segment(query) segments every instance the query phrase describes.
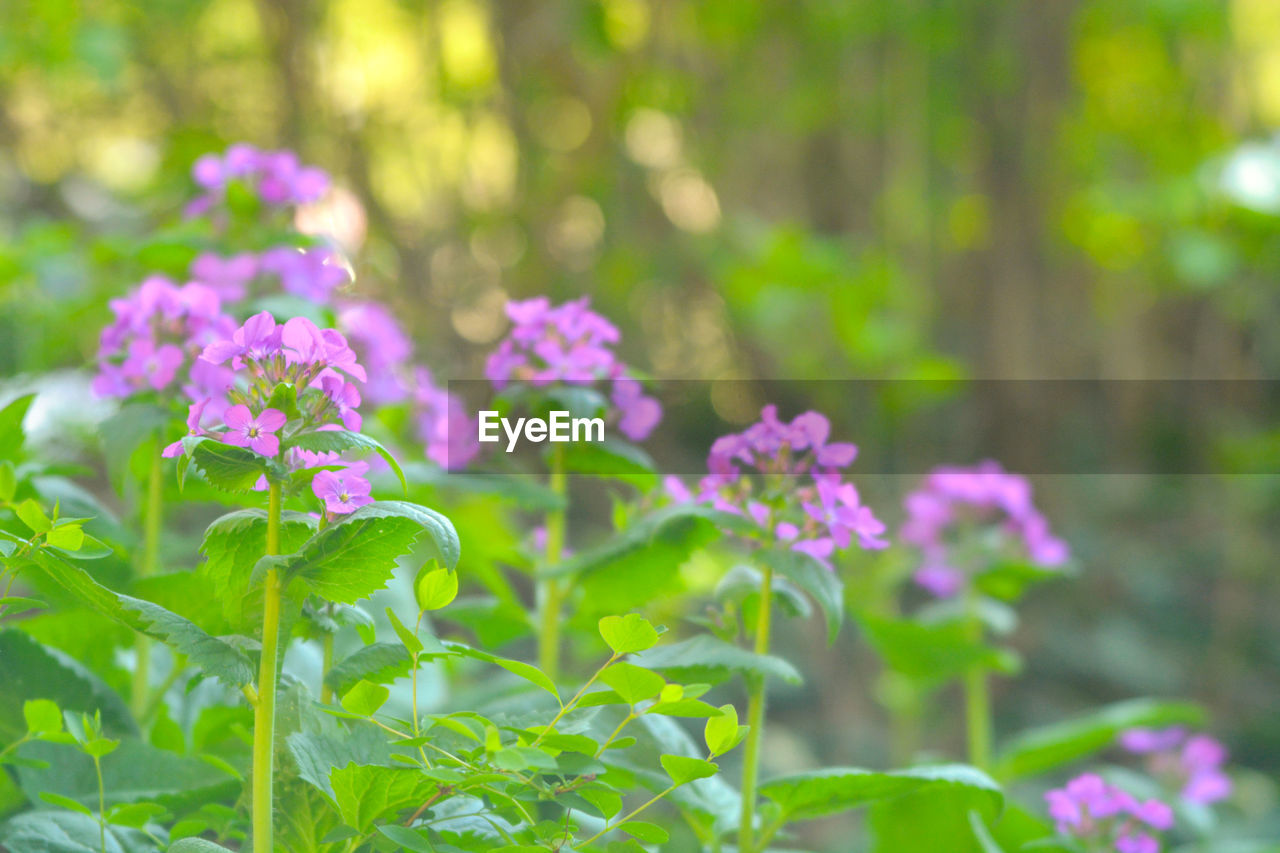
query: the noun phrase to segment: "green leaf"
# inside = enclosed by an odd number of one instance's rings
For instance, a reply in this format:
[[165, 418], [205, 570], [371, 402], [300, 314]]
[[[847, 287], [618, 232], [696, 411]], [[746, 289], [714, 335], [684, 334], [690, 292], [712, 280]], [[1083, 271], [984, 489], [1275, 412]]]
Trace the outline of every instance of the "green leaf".
[[1003, 796], [994, 782], [974, 768], [953, 766], [941, 768], [918, 768], [907, 773], [935, 773], [940, 778], [907, 794], [873, 804], [870, 821], [872, 829], [874, 853], [936, 853], [939, 849], [959, 853], [978, 853], [981, 849], [973, 831], [972, 815], [976, 813], [984, 820], [995, 818], [1003, 804]]
[[29, 393], [16, 398], [0, 410], [0, 451], [6, 459], [15, 460], [20, 459], [25, 437], [23, 423], [28, 412], [36, 397], [36, 393]]
[[[197, 808], [204, 803], [235, 796], [243, 784], [224, 770], [196, 757], [175, 754], [134, 737], [120, 741], [119, 746], [100, 759], [107, 805], [142, 802], [155, 803], [175, 812]], [[24, 755], [48, 762], [47, 769], [21, 768], [17, 773], [22, 790], [32, 797], [41, 791], [50, 791], [97, 809], [98, 797], [97, 775], [91, 758], [54, 743], [32, 743], [23, 748]]]
[[371, 450], [377, 452], [394, 472], [399, 480], [403, 490], [407, 492], [408, 487], [404, 473], [395, 457], [378, 441], [362, 433], [340, 430], [313, 430], [293, 437], [282, 443], [282, 448], [295, 447], [316, 452], [356, 450]]
[[996, 777], [1006, 781], [1037, 775], [1096, 753], [1113, 744], [1117, 736], [1126, 729], [1143, 726], [1196, 725], [1204, 722], [1204, 710], [1192, 703], [1142, 699], [1134, 699], [1110, 705], [1073, 719], [1026, 731], [1013, 738], [1002, 751], [996, 763]]
[[445, 648], [467, 657], [478, 659], [497, 665], [550, 693], [559, 703], [560, 697], [554, 681], [535, 666], [519, 661], [504, 658], [454, 642], [444, 642]]
[[196, 837], [188, 837], [177, 841], [167, 847], [168, 853], [232, 853], [229, 849], [208, 840]]
[[[104, 850], [100, 842], [101, 828], [96, 818], [75, 812], [59, 811], [32, 811], [17, 815], [0, 824], [0, 846], [12, 853], [97, 853]], [[148, 836], [138, 830], [125, 827], [107, 826], [105, 830], [106, 840], [105, 853], [159, 853], [159, 849]]]
[[32, 553], [33, 560], [53, 579], [86, 604], [129, 627], [147, 634], [167, 643], [208, 674], [236, 687], [251, 683], [254, 676], [252, 663], [243, 652], [226, 642], [210, 635], [188, 620], [153, 603], [116, 593], [94, 581], [87, 573], [47, 550], [39, 549]]
[[719, 770], [717, 765], [709, 761], [697, 758], [668, 754], [662, 754], [659, 761], [675, 785], [682, 785], [695, 780], [714, 776]]
[[12, 501], [16, 493], [17, 487], [17, 482], [15, 469], [13, 463], [7, 459], [0, 460], [0, 503], [7, 503]]
[[670, 837], [668, 832], [657, 824], [635, 820], [619, 824], [617, 828], [643, 842], [654, 844], [665, 844]]
[[460, 553], [456, 531], [446, 517], [424, 507], [401, 501], [379, 501], [365, 506], [318, 532], [294, 554], [261, 559], [255, 569], [255, 574], [274, 566], [287, 577], [301, 579], [311, 592], [325, 599], [351, 604], [385, 586], [399, 558], [408, 553], [423, 530], [428, 532], [442, 562], [449, 568], [455, 567]]
[[[221, 602], [224, 614], [231, 625], [240, 626], [261, 620], [251, 620], [245, 606], [254, 566], [266, 551], [267, 514], [264, 509], [239, 509], [221, 516], [207, 527], [200, 548], [206, 559], [199, 572], [212, 582], [214, 599]], [[287, 511], [282, 514], [280, 532], [282, 553], [292, 553], [302, 546], [317, 528], [318, 520], [305, 514]]]
[[370, 717], [385, 704], [389, 697], [391, 691], [385, 686], [376, 684], [366, 681], [360, 681], [341, 697], [341, 707], [352, 713], [362, 717]]
[[615, 662], [600, 673], [599, 680], [613, 689], [624, 701], [633, 706], [640, 702], [655, 697], [660, 693], [666, 682], [662, 676], [652, 671], [624, 662]]
[[977, 574], [974, 580], [976, 587], [984, 594], [1003, 601], [1015, 601], [1023, 596], [1027, 589], [1046, 581], [1069, 577], [1073, 572], [1069, 568], [1061, 567], [1048, 568], [1021, 561], [1002, 561]]
[[[0, 742], [16, 740], [28, 731], [30, 723], [25, 710], [29, 702], [43, 708], [42, 700], [51, 702], [65, 710], [90, 713], [99, 712], [105, 729], [112, 734], [136, 734], [137, 728], [125, 702], [99, 678], [74, 659], [59, 650], [41, 644], [25, 632], [14, 629], [0, 630], [0, 718]], [[45, 710], [32, 709], [40, 725], [54, 725]]]
[[384, 765], [390, 762], [391, 754], [387, 739], [381, 731], [370, 725], [359, 725], [348, 731], [339, 731], [332, 734], [321, 734], [309, 732], [295, 732], [287, 737], [287, 746], [301, 778], [329, 797], [334, 796], [330, 779], [333, 769], [351, 764], [368, 765]]
[[799, 672], [787, 661], [771, 655], [758, 655], [706, 634], [676, 643], [657, 647], [635, 656], [634, 663], [655, 670], [676, 681], [720, 683], [739, 673], [746, 675], [780, 679], [791, 684], [799, 684], [803, 680]]
[[86, 815], [93, 816], [93, 812], [86, 806], [73, 799], [57, 794], [50, 792], [40, 792], [38, 796], [42, 800], [57, 807], [80, 813]]
[[0, 597], [0, 612], [7, 616], [15, 615], [33, 609], [42, 609], [48, 606], [45, 602], [37, 599], [15, 596]]
[[[233, 493], [244, 493], [252, 490], [260, 477], [279, 474], [278, 464], [247, 448], [226, 444], [204, 436], [188, 436], [182, 439], [185, 451], [184, 455], [212, 486], [220, 490]], [[185, 475], [185, 470], [180, 467], [180, 474]]]
[[47, 699], [35, 699], [24, 702], [23, 707], [23, 712], [28, 732], [34, 735], [61, 732], [63, 728], [63, 719], [62, 712], [57, 703]]
[[458, 579], [456, 573], [447, 569], [436, 567], [433, 560], [421, 569], [415, 581], [415, 596], [420, 610], [430, 611], [444, 608], [456, 598], [458, 590]]
[[432, 846], [422, 833], [411, 828], [395, 824], [384, 824], [377, 827], [380, 833], [404, 850], [412, 851], [412, 853], [436, 853], [436, 848]]
[[704, 739], [709, 752], [712, 756], [719, 756], [732, 750], [744, 739], [748, 731], [748, 727], [739, 725], [736, 708], [731, 703], [719, 707], [720, 715], [708, 718], [704, 731]]
[[45, 533], [51, 529], [52, 523], [38, 503], [32, 499], [26, 499], [13, 510], [20, 520], [31, 530], [36, 534]]
[[564, 459], [566, 471], [614, 478], [631, 484], [642, 492], [650, 491], [658, 486], [659, 479], [654, 462], [646, 452], [636, 445], [607, 436], [602, 442], [574, 442], [565, 447]]
[[836, 574], [809, 555], [789, 550], [765, 550], [760, 553], [760, 558], [774, 571], [792, 581], [812, 597], [825, 616], [829, 643], [834, 641], [842, 624], [844, 612], [844, 596], [843, 585]]
[[85, 535], [79, 523], [73, 524], [60, 525], [49, 531], [46, 535], [46, 541], [48, 545], [72, 552], [79, 551], [85, 540]]
[[630, 613], [623, 616], [612, 615], [601, 618], [598, 624], [599, 631], [608, 646], [618, 655], [640, 652], [650, 648], [657, 643], [659, 635], [655, 628], [641, 615]]
[[890, 619], [862, 613], [858, 618], [867, 635], [868, 640], [891, 669], [925, 685], [936, 685], [956, 677], [975, 666], [1006, 673], [1016, 670], [1016, 661], [1000, 651], [974, 640], [967, 626], [959, 623], [923, 624], [905, 619]]
[[640, 518], [599, 546], [581, 551], [547, 572], [548, 576], [593, 574], [607, 570], [610, 578], [633, 571], [651, 579], [656, 567], [668, 564], [673, 570], [696, 549], [717, 539], [723, 529], [734, 530], [750, 526], [751, 522], [731, 513], [722, 512], [701, 504], [681, 503], [661, 508]]
[[758, 789], [761, 796], [778, 804], [785, 822], [825, 817], [875, 802], [927, 790], [946, 789], [959, 789], [985, 803], [986, 811], [997, 812], [1004, 801], [1000, 786], [979, 770], [965, 765], [939, 765], [884, 772], [853, 768], [828, 768], [766, 780]]
[[330, 778], [334, 799], [345, 823], [364, 834], [372, 831], [375, 822], [385, 818], [392, 819], [402, 811], [417, 808], [438, 789], [438, 784], [427, 778], [416, 769], [349, 764], [331, 771]]
[[402, 645], [393, 643], [377, 643], [360, 648], [331, 668], [324, 676], [325, 683], [341, 696], [362, 680], [378, 684], [389, 683], [397, 678], [408, 674], [411, 663], [410, 655]]

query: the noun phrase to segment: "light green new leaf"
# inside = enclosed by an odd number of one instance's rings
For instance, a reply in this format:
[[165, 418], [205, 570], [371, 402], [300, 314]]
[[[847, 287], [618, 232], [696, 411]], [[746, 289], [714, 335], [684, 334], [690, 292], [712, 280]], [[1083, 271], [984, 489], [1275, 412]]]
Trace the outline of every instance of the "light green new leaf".
[[624, 701], [633, 706], [641, 702], [659, 695], [666, 683], [662, 676], [650, 670], [624, 662], [616, 662], [601, 672], [599, 680], [613, 689]]
[[662, 754], [659, 761], [675, 785], [682, 785], [696, 780], [714, 776], [719, 770], [718, 766], [712, 762], [697, 758], [668, 754]]
[[598, 624], [600, 634], [610, 648], [618, 655], [640, 652], [650, 648], [657, 643], [659, 636], [658, 632], [642, 615], [630, 613], [622, 616], [614, 615], [603, 617]]
[[444, 608], [456, 598], [458, 591], [458, 580], [456, 572], [436, 566], [435, 562], [431, 561], [420, 570], [415, 582], [415, 597], [420, 610], [430, 611]]
[[365, 681], [359, 681], [341, 697], [341, 704], [343, 708], [352, 713], [363, 717], [371, 716], [385, 704], [391, 694], [388, 687]]

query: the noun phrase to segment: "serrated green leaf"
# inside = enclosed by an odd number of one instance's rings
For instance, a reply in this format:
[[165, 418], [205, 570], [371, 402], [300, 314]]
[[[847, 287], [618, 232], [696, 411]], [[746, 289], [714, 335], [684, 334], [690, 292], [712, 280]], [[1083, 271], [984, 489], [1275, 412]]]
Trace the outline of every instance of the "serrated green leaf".
[[116, 593], [97, 583], [86, 573], [50, 551], [40, 549], [32, 552], [32, 558], [43, 571], [82, 601], [102, 613], [132, 628], [164, 641], [208, 674], [236, 687], [253, 682], [253, 669], [251, 662], [243, 652], [226, 642], [210, 635], [188, 620], [156, 604]]
[[836, 574], [809, 555], [789, 550], [763, 550], [759, 556], [772, 570], [789, 579], [813, 598], [825, 616], [829, 643], [834, 641], [842, 624], [844, 612], [844, 596], [843, 585]]
[[378, 501], [360, 508], [315, 534], [296, 553], [260, 560], [254, 572], [259, 575], [269, 565], [288, 577], [300, 579], [313, 593], [328, 600], [351, 604], [385, 586], [399, 558], [408, 553], [424, 529], [430, 536], [444, 564], [451, 567], [457, 564], [459, 546], [456, 531], [445, 517], [424, 507], [400, 501]]
[[[243, 493], [251, 491], [260, 478], [274, 472], [272, 461], [247, 448], [226, 444], [205, 436], [188, 436], [182, 439], [185, 456], [211, 486], [220, 490], [233, 493]], [[179, 469], [184, 476], [185, 469]]]
[[346, 824], [366, 834], [372, 830], [375, 822], [384, 819], [393, 819], [403, 811], [417, 808], [438, 789], [438, 784], [422, 775], [417, 769], [349, 764], [331, 771], [330, 778], [334, 799]]
[[339, 452], [347, 450], [371, 450], [377, 452], [394, 472], [399, 480], [403, 490], [407, 492], [408, 487], [404, 473], [395, 457], [378, 441], [362, 433], [340, 430], [313, 430], [293, 437], [282, 443], [282, 448], [295, 447], [315, 452]]
[[555, 683], [549, 677], [536, 667], [526, 663], [501, 657], [454, 642], [444, 642], [445, 648], [467, 657], [478, 659], [497, 665], [550, 693], [559, 703], [560, 699]]
[[[0, 846], [14, 853], [100, 853], [103, 849], [100, 840], [101, 828], [96, 818], [75, 812], [42, 810], [19, 814], [0, 824]], [[159, 849], [143, 832], [127, 827], [106, 826], [106, 842], [105, 853], [159, 853]]]

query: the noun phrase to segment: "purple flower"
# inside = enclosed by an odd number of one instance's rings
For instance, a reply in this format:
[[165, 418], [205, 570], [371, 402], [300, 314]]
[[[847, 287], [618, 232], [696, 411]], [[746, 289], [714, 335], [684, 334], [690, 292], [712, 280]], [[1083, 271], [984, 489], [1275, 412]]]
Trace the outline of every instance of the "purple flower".
[[308, 204], [320, 200], [328, 191], [330, 182], [327, 174], [318, 168], [302, 166], [294, 153], [288, 150], [264, 151], [240, 142], [229, 147], [223, 157], [212, 154], [203, 155], [192, 166], [192, 179], [206, 192], [186, 208], [188, 216], [201, 215], [211, 210], [222, 200], [229, 182], [235, 180], [245, 182], [265, 204], [276, 206]]
[[[188, 414], [186, 421], [189, 436], [198, 436], [206, 433], [201, 425], [201, 419], [209, 400], [203, 399], [191, 404], [188, 409]], [[166, 458], [174, 458], [183, 454], [184, 450], [183, 440], [179, 439], [164, 448], [161, 455]]]
[[970, 572], [952, 559], [950, 542], [954, 528], [985, 525], [1001, 533], [1001, 549], [1012, 549], [1038, 566], [1049, 568], [1061, 566], [1070, 558], [1066, 543], [1053, 536], [1046, 520], [1033, 505], [1030, 485], [1024, 477], [1005, 472], [997, 462], [988, 461], [973, 467], [941, 466], [929, 474], [921, 488], [909, 494], [903, 502], [908, 516], [900, 532], [903, 541], [922, 551], [924, 565], [914, 576], [915, 582], [937, 596], [948, 597], [958, 594], [964, 587]]
[[203, 350], [201, 358], [214, 364], [220, 364], [229, 360], [234, 369], [239, 369], [246, 359], [256, 361], [265, 361], [280, 353], [283, 346], [282, 339], [283, 327], [278, 326], [270, 312], [264, 311], [251, 317], [233, 333], [230, 340], [221, 340], [210, 344]]
[[255, 417], [246, 405], [240, 404], [229, 408], [223, 417], [228, 430], [219, 436], [225, 443], [248, 448], [264, 456], [273, 457], [279, 453], [279, 439], [274, 433], [286, 424], [285, 414], [273, 408], [267, 408]]
[[612, 400], [619, 413], [618, 429], [634, 442], [646, 439], [662, 418], [662, 408], [656, 399], [643, 394], [642, 386], [637, 380], [627, 377], [622, 377], [614, 380]]
[[226, 257], [222, 257], [210, 252], [204, 252], [196, 257], [189, 268], [189, 273], [192, 278], [209, 286], [225, 301], [238, 301], [246, 297], [248, 283], [256, 277], [259, 265], [257, 256], [251, 253], [243, 253]]
[[1166, 804], [1156, 799], [1140, 801], [1126, 791], [1110, 784], [1096, 774], [1084, 774], [1069, 781], [1064, 788], [1050, 790], [1045, 795], [1048, 812], [1059, 834], [1095, 844], [1089, 848], [1102, 850], [1107, 844], [1120, 853], [1160, 853], [1160, 843], [1155, 833], [1170, 829], [1174, 822], [1173, 810]]
[[418, 436], [425, 445], [427, 457], [441, 467], [450, 470], [464, 469], [480, 451], [474, 418], [468, 414], [461, 400], [435, 384], [429, 370], [420, 366], [414, 373], [414, 404]]
[[324, 502], [326, 512], [332, 515], [346, 514], [373, 502], [370, 483], [362, 476], [368, 469], [367, 463], [352, 463], [342, 471], [319, 471], [312, 480], [312, 489], [315, 495]]
[[345, 428], [351, 431], [359, 431], [362, 425], [362, 419], [357, 409], [361, 402], [361, 396], [354, 383], [347, 382], [340, 374], [331, 370], [325, 370], [320, 377], [321, 388], [339, 415]]
[[392, 313], [384, 306], [375, 302], [344, 304], [338, 315], [338, 327], [344, 332], [359, 355], [361, 363], [367, 366], [370, 378], [364, 389], [366, 398], [376, 403], [384, 404], [402, 401], [408, 396], [410, 390], [405, 380], [406, 367], [412, 355], [412, 343]]
[[1228, 798], [1233, 790], [1232, 780], [1222, 769], [1228, 758], [1226, 747], [1218, 740], [1203, 734], [1190, 735], [1184, 728], [1176, 726], [1162, 729], [1134, 728], [1121, 733], [1119, 743], [1126, 751], [1147, 756], [1148, 771], [1178, 793], [1185, 801], [1207, 805]]
[[282, 287], [287, 292], [315, 303], [325, 304], [329, 302], [335, 289], [353, 280], [350, 271], [336, 252], [325, 248], [295, 248], [286, 246], [267, 250], [259, 258], [261, 272], [278, 276]]
[[[712, 444], [707, 461], [708, 473], [700, 482], [694, 499], [724, 511], [747, 516], [760, 528], [759, 538], [780, 542], [796, 552], [807, 554], [829, 568], [834, 552], [857, 545], [864, 549], [880, 549], [889, 545], [882, 535], [886, 528], [869, 507], [862, 504], [856, 486], [844, 480], [840, 468], [848, 465], [857, 453], [853, 444], [829, 444], [830, 422], [818, 412], [805, 412], [788, 422], [779, 420], [775, 405], [763, 407], [760, 421], [741, 432], [720, 437]], [[687, 491], [678, 480], [668, 482], [665, 489], [679, 500]]]

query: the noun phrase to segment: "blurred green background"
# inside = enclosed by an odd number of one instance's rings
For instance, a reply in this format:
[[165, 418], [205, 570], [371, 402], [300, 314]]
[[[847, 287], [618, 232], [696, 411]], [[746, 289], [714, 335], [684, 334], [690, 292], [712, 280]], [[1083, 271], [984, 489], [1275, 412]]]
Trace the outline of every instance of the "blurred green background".
[[[486, 350], [503, 332], [506, 297], [587, 295], [622, 327], [626, 357], [662, 379], [941, 378], [1269, 379], [1280, 368], [1280, 141], [1280, 4], [1272, 0], [809, 0], [147, 0], [8, 0], [0, 5], [0, 376], [82, 367], [92, 357], [108, 300], [134, 284], [168, 252], [164, 235], [191, 191], [187, 173], [195, 157], [237, 141], [292, 148], [333, 173], [341, 191], [312, 224], [341, 235], [359, 274], [356, 291], [389, 301], [413, 331], [420, 352], [443, 377], [477, 376]], [[1186, 695], [1206, 703], [1238, 760], [1271, 774], [1280, 768], [1280, 600], [1276, 577], [1279, 482], [1280, 437], [1267, 424], [1218, 418], [1220, 474], [1196, 476], [1058, 476], [1037, 478], [1039, 500], [1082, 559], [1084, 575], [1033, 596], [1016, 642], [1028, 659], [1022, 678], [999, 686], [999, 715], [1006, 728], [1054, 719], [1101, 701], [1139, 694]], [[872, 662], [852, 631], [827, 648], [818, 624], [789, 627], [784, 639], [811, 686], [779, 699], [771, 768], [887, 761]], [[894, 525], [906, 478], [866, 477], [866, 499]], [[703, 424], [672, 424], [687, 457], [705, 453]], [[959, 720], [938, 718], [930, 741], [955, 747]], [[827, 398], [783, 402], [839, 411], [838, 384]], [[1148, 455], [1177, 449], [1156, 422]], [[849, 436], [865, 446], [892, 440], [892, 417], [879, 434]], [[1032, 441], [1016, 421], [990, 427]]]

